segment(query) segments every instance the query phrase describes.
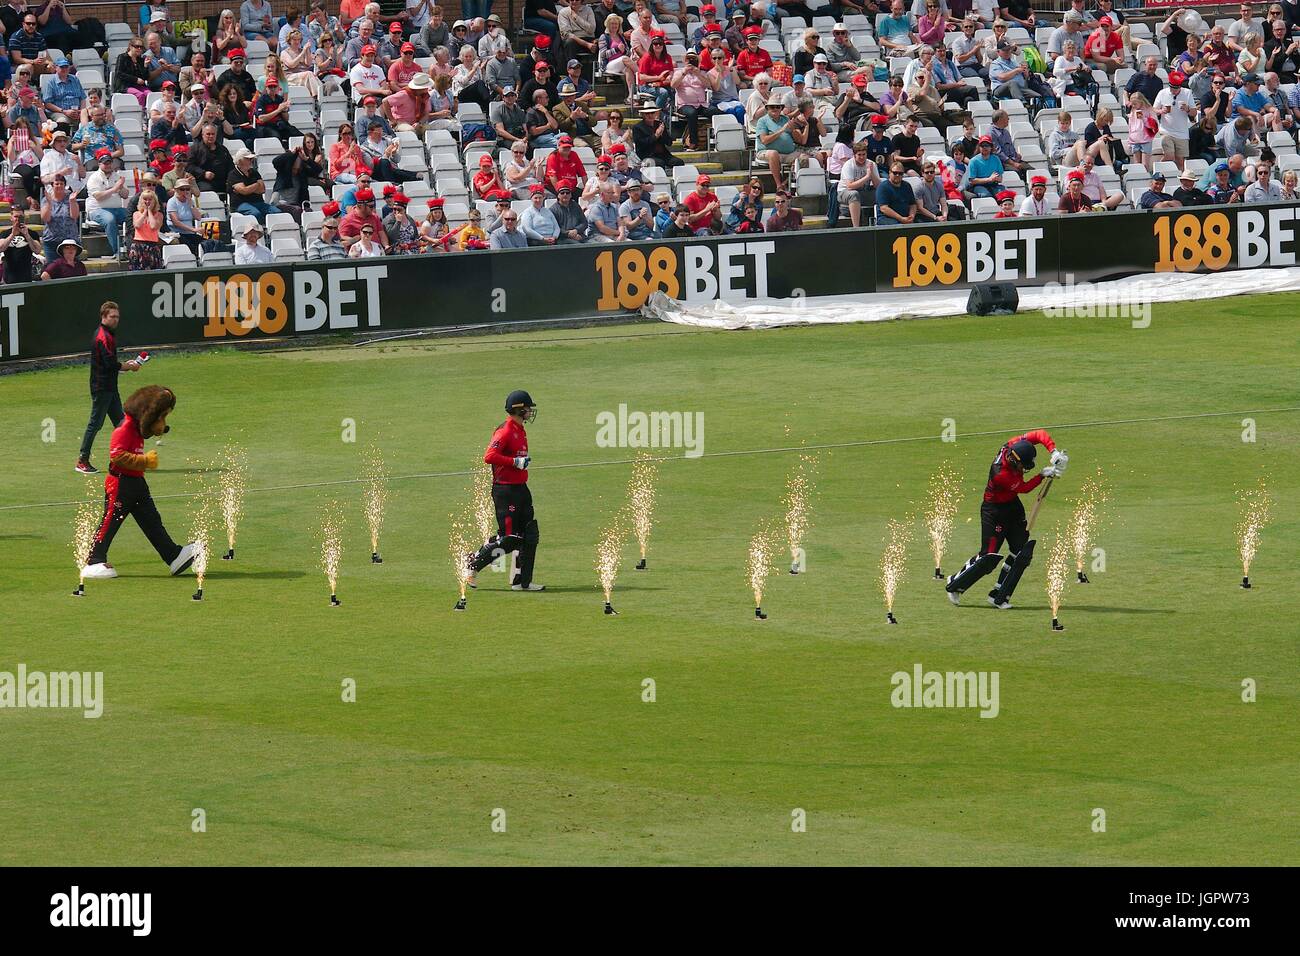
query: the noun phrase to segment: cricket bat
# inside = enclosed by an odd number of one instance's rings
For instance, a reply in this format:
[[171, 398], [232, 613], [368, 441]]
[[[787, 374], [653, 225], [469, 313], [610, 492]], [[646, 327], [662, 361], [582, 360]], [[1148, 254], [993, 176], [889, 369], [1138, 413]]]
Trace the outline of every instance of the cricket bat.
[[1043, 483], [1037, 496], [1026, 525], [1026, 531], [1032, 530], [1035, 521], [1041, 505], [1043, 501], [1046, 497], [1054, 480], [1054, 478], [1049, 478]]

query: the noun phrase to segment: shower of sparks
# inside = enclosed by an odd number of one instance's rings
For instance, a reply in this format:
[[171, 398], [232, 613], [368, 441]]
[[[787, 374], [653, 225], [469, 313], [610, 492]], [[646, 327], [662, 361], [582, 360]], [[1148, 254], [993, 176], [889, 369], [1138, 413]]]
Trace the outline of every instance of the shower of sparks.
[[1257, 552], [1262, 529], [1270, 521], [1272, 501], [1264, 478], [1260, 478], [1256, 486], [1239, 490], [1237, 495], [1241, 516], [1236, 530], [1243, 572], [1243, 576], [1249, 577], [1250, 567]]
[[775, 549], [771, 527], [763, 526], [752, 538], [749, 546], [746, 565], [747, 577], [753, 593], [756, 607], [761, 606], [766, 582], [773, 569], [773, 556]]
[[621, 509], [613, 518], [611, 522], [602, 532], [595, 549], [596, 553], [594, 567], [603, 590], [606, 603], [610, 601], [621, 561], [622, 544], [626, 532], [627, 514]]
[[1067, 536], [1072, 548], [1077, 572], [1082, 575], [1090, 546], [1095, 538], [1103, 507], [1109, 495], [1101, 469], [1099, 467], [1096, 472], [1083, 481], [1068, 527]]
[[378, 553], [379, 535], [383, 525], [388, 494], [388, 477], [382, 456], [378, 448], [372, 445], [367, 451], [363, 469], [365, 484], [363, 494], [363, 507], [370, 535], [372, 555]]
[[205, 488], [196, 497], [196, 509], [191, 519], [189, 540], [195, 544], [194, 560], [191, 566], [199, 590], [202, 591], [210, 554], [210, 532], [213, 521], [213, 513], [216, 503], [210, 491]]
[[799, 568], [803, 551], [802, 546], [804, 538], [811, 527], [811, 499], [814, 493], [818, 456], [800, 454], [797, 466], [787, 477], [786, 489], [781, 501], [785, 508], [785, 528], [793, 571]]
[[472, 542], [475, 534], [475, 521], [472, 517], [451, 515], [450, 519], [449, 548], [452, 567], [458, 586], [460, 599], [464, 600], [470, 575], [467, 556], [478, 547]]
[[343, 523], [339, 504], [335, 501], [330, 501], [325, 509], [321, 526], [321, 535], [322, 541], [320, 566], [328, 581], [331, 595], [337, 594], [337, 584], [343, 551], [342, 530]]
[[880, 585], [885, 602], [887, 612], [892, 612], [897, 591], [905, 577], [907, 549], [912, 535], [912, 524], [910, 520], [901, 521], [889, 519], [885, 539], [885, 546], [880, 559]]
[[1046, 564], [1046, 591], [1050, 605], [1053, 619], [1057, 618], [1061, 599], [1068, 576], [1072, 541], [1069, 534], [1061, 534], [1059, 524], [1055, 530], [1055, 537]]
[[472, 508], [477, 526], [480, 543], [485, 542], [492, 538], [496, 530], [496, 522], [495, 507], [491, 496], [492, 472], [490, 467], [482, 466], [475, 471], [472, 489]]
[[633, 465], [633, 471], [628, 488], [628, 501], [633, 529], [638, 542], [640, 558], [645, 561], [650, 533], [652, 528], [656, 494], [657, 466], [652, 456], [642, 452], [637, 457]]
[[229, 553], [233, 553], [236, 541], [237, 527], [243, 513], [243, 501], [248, 479], [248, 459], [246, 450], [240, 446], [229, 445], [223, 449], [222, 456], [223, 460], [220, 469], [220, 480], [219, 503], [226, 534]]
[[78, 503], [74, 520], [72, 542], [73, 555], [79, 578], [79, 583], [84, 580], [84, 573], [89, 554], [94, 544], [94, 539], [102, 517], [103, 506], [103, 497], [93, 481], [86, 481], [85, 499]]
[[925, 507], [924, 519], [936, 570], [942, 568], [942, 559], [954, 525], [955, 517], [961, 501], [960, 479], [956, 471], [950, 463], [946, 462], [930, 478], [928, 495]]

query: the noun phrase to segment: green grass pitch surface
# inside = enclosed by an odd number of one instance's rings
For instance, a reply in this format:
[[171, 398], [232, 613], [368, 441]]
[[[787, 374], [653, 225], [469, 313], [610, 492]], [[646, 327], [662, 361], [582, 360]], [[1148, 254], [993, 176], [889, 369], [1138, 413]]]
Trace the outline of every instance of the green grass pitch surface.
[[[151, 486], [170, 531], [184, 541], [192, 477], [231, 439], [246, 446], [252, 467], [235, 563], [213, 560], [202, 604], [192, 603], [193, 578], [172, 579], [132, 522], [122, 529], [110, 555], [122, 576], [73, 599], [72, 506], [11, 507], [80, 498], [87, 481], [71, 471], [87, 408], [85, 366], [0, 378], [6, 472], [0, 499], [0, 669], [104, 671], [106, 708], [98, 721], [69, 710], [0, 710], [0, 826], [1, 864], [1294, 864], [1297, 683], [1295, 548], [1300, 475], [1296, 298], [1275, 297], [1158, 308], [1147, 330], [1122, 320], [956, 319], [756, 333], [713, 333], [647, 325], [355, 348], [163, 355], [121, 387], [164, 382], [180, 396]], [[892, 627], [885, 623], [877, 569], [886, 522], [919, 512], [930, 474], [945, 460], [960, 470], [963, 501], [943, 567], [951, 572], [978, 547], [978, 497], [999, 442], [1028, 427], [1215, 413], [1244, 414], [1054, 429], [1072, 462], [1038, 519], [1039, 551], [1007, 613], [983, 604], [990, 578], [955, 609], [944, 598], [918, 521]], [[485, 571], [465, 613], [454, 613], [447, 517], [468, 499], [468, 477], [400, 477], [466, 471], [480, 461], [507, 390], [529, 388], [542, 412], [529, 429], [541, 540], [536, 575], [547, 594], [512, 594], [503, 575]], [[630, 449], [596, 447], [596, 414], [618, 408], [704, 413], [704, 457], [661, 462], [649, 571], [635, 572], [629, 543], [609, 618], [593, 573], [594, 542], [625, 494], [629, 465], [552, 466], [627, 460]], [[771, 619], [756, 623], [743, 565], [748, 541], [762, 519], [776, 516], [794, 451], [725, 456], [721, 453], [936, 435], [951, 417], [959, 438], [822, 449], [805, 575], [790, 577], [782, 554], [762, 602]], [[1107, 569], [1065, 589], [1061, 633], [1050, 632], [1044, 572], [1053, 529], [1067, 518], [1082, 479], [1101, 466], [1112, 496], [1098, 540]], [[925, 670], [1000, 672], [1000, 713], [891, 707], [891, 674]], [[1247, 592], [1239, 588], [1235, 491], [1265, 476], [1275, 503]], [[381, 547], [386, 563], [373, 564], [356, 478], [373, 441], [393, 476]], [[339, 608], [329, 608], [317, 530], [327, 500], [341, 502], [347, 519]], [[207, 833], [191, 832], [193, 809], [206, 811]], [[1256, 419], [1257, 441], [1244, 443], [1242, 417]], [[793, 809], [807, 811], [807, 832], [792, 832]], [[357, 422], [356, 443], [342, 442], [344, 418]], [[341, 701], [344, 679], [356, 680], [356, 703]], [[656, 681], [656, 701], [642, 702], [643, 679]], [[57, 441], [41, 441], [44, 419], [54, 419]], [[1106, 832], [1093, 832], [1094, 808], [1106, 811]], [[93, 458], [106, 465], [107, 427]], [[1241, 700], [1248, 677], [1259, 699]]]

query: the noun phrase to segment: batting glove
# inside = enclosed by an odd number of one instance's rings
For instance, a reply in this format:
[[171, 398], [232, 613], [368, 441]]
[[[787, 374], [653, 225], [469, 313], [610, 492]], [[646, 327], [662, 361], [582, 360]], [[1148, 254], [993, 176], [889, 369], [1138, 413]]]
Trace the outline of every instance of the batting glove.
[[531, 462], [530, 456], [520, 456], [515, 458], [513, 462], [515, 467], [520, 470], [526, 470]]
[[1043, 468], [1040, 473], [1042, 478], [1053, 478], [1058, 476], [1060, 472], [1055, 466], [1050, 465]]
[[1064, 473], [1068, 464], [1068, 455], [1063, 451], [1058, 449], [1052, 453], [1050, 461], [1050, 466], [1054, 468], [1055, 474], [1059, 476]]

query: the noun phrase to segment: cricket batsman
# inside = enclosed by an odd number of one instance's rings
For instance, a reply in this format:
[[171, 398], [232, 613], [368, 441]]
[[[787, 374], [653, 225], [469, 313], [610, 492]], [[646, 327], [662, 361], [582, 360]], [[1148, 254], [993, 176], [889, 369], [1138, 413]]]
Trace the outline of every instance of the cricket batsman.
[[[1038, 429], [1013, 438], [1001, 447], [991, 465], [981, 507], [981, 532], [982, 550], [970, 559], [961, 570], [947, 579], [946, 590], [950, 601], [956, 606], [963, 593], [1002, 562], [1002, 566], [996, 586], [989, 593], [989, 602], [993, 607], [1004, 610], [1011, 608], [1010, 599], [1022, 575], [1032, 560], [1035, 541], [1030, 539], [1024, 507], [1019, 496], [1036, 489], [1044, 478], [1054, 478], [1064, 473], [1069, 457], [1057, 447], [1047, 430]], [[1024, 476], [1034, 467], [1037, 445], [1043, 445], [1051, 454], [1050, 463], [1031, 479]], [[1004, 561], [999, 553], [1003, 541], [1008, 544], [1009, 552]]]
[[95, 536], [84, 573], [86, 579], [114, 579], [118, 573], [108, 561], [108, 551], [116, 534], [128, 516], [132, 516], [174, 576], [186, 571], [194, 561], [195, 543], [178, 546], [165, 529], [144, 477], [144, 471], [158, 468], [158, 451], [144, 452], [145, 436], [160, 436], [169, 431], [166, 419], [176, 405], [176, 394], [167, 388], [153, 384], [136, 390], [123, 405], [124, 417], [112, 433], [109, 454], [109, 471], [105, 479], [105, 513]]
[[525, 423], [535, 420], [537, 408], [527, 391], [515, 390], [508, 395], [504, 406], [509, 417], [494, 433], [484, 455], [484, 462], [491, 465], [493, 473], [492, 494], [498, 525], [498, 534], [485, 543], [476, 554], [469, 556], [470, 586], [474, 586], [475, 575], [503, 553], [518, 553], [512, 591], [543, 591], [545, 586], [533, 583], [532, 578], [539, 533], [527, 480], [530, 461]]

